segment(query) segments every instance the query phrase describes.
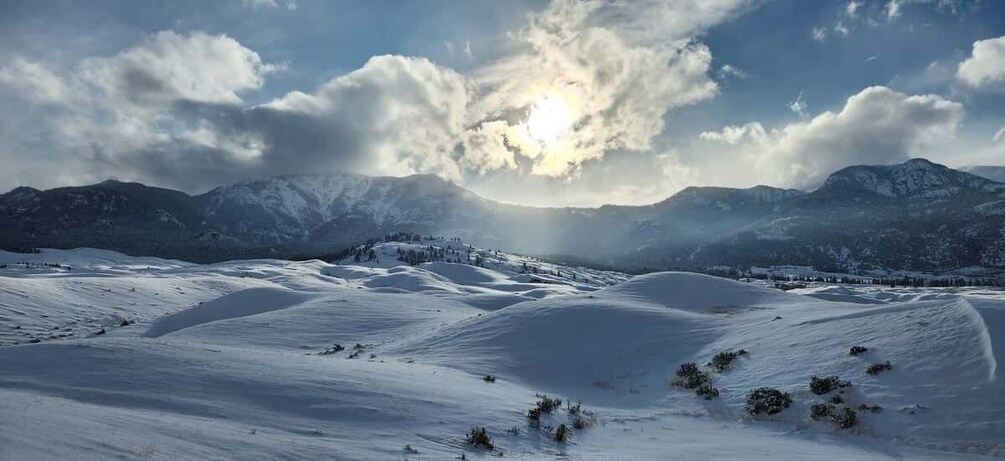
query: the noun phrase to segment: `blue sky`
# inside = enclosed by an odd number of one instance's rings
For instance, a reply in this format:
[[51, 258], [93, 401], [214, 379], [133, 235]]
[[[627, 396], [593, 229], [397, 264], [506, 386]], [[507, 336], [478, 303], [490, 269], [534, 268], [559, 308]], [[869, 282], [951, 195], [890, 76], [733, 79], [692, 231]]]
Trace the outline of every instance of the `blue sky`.
[[1005, 2], [969, 0], [866, 0], [850, 1], [670, 0], [665, 2], [423, 1], [234, 0], [229, 2], [1, 1], [0, 6], [0, 95], [7, 103], [0, 110], [1, 190], [24, 184], [44, 188], [117, 178], [200, 192], [221, 184], [282, 174], [347, 172], [374, 175], [438, 174], [493, 199], [529, 205], [650, 204], [692, 184], [745, 187], [757, 184], [813, 189], [833, 170], [857, 163], [891, 164], [921, 155], [952, 166], [1005, 163]]

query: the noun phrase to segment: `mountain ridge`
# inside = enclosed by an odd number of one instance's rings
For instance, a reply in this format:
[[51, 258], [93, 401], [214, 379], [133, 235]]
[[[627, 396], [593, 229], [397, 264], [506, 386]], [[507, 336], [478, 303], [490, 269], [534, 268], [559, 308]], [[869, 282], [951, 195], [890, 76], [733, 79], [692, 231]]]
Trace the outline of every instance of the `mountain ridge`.
[[854, 165], [832, 173], [818, 189], [807, 192], [761, 185], [746, 189], [692, 186], [650, 205], [588, 208], [529, 207], [492, 201], [437, 176], [371, 177], [347, 174], [292, 175], [234, 183], [197, 195], [134, 183], [107, 181], [93, 185], [40, 190], [20, 186], [0, 196], [0, 219], [13, 224], [0, 227], [0, 242], [5, 248], [94, 246], [132, 253], [205, 261], [246, 257], [316, 254], [394, 232], [458, 236], [483, 246], [540, 255], [565, 255], [627, 268], [681, 268], [716, 265], [785, 264], [835, 265], [846, 268], [881, 266], [901, 269], [942, 270], [970, 266], [1005, 267], [1005, 185], [922, 159], [913, 159], [897, 165]]

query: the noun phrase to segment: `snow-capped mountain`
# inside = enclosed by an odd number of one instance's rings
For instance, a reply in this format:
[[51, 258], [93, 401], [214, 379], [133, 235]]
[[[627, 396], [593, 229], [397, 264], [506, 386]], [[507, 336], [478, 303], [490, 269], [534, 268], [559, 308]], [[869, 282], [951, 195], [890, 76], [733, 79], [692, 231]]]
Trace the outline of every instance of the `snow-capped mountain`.
[[902, 164], [886, 166], [854, 166], [843, 169], [829, 176], [817, 194], [831, 194], [854, 195], [861, 193], [871, 193], [890, 198], [926, 199], [937, 199], [970, 193], [1005, 193], [1005, 184], [999, 183], [971, 174], [947, 168], [924, 159], [912, 159]]
[[833, 173], [817, 191], [805, 192], [762, 186], [746, 189], [690, 187], [659, 203], [645, 206], [605, 206], [597, 208], [536, 208], [501, 204], [478, 196], [450, 182], [426, 174], [401, 178], [340, 175], [285, 176], [224, 186], [198, 196], [131, 183], [106, 182], [90, 186], [41, 191], [21, 187], [0, 196], [0, 242], [6, 248], [94, 246], [141, 254], [207, 261], [240, 257], [317, 255], [389, 233], [403, 231], [463, 238], [480, 246], [605, 264], [630, 269], [733, 265], [799, 264], [852, 269], [882, 266], [897, 269], [941, 270], [972, 266], [1005, 267], [1005, 184], [916, 158], [898, 165], [849, 167]]
[[452, 183], [430, 175], [417, 175], [404, 178], [372, 177], [339, 174], [290, 176], [240, 183], [215, 189], [199, 197], [205, 210], [205, 216], [223, 232], [260, 244], [280, 244], [289, 242], [314, 243], [345, 243], [374, 236], [374, 232], [385, 232], [399, 230], [432, 231], [457, 220], [466, 208], [482, 206], [482, 199]]

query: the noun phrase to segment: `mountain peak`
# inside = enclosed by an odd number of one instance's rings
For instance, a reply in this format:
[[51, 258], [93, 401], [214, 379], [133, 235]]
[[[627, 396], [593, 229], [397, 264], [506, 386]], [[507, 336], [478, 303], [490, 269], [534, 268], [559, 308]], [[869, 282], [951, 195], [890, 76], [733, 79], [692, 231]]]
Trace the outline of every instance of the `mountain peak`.
[[943, 197], [955, 195], [966, 189], [984, 188], [988, 181], [966, 173], [958, 171], [922, 158], [914, 158], [899, 164], [887, 165], [863, 165], [846, 167], [830, 175], [817, 193], [830, 193], [851, 194], [857, 192], [868, 192], [891, 198], [902, 198], [909, 197], [928, 198]]

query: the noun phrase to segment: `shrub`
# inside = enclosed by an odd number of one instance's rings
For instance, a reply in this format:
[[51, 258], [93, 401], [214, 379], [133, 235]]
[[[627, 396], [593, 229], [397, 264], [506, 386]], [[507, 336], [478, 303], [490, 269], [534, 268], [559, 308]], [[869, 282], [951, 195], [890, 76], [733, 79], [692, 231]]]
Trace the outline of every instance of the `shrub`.
[[707, 373], [700, 370], [694, 362], [688, 362], [681, 365], [676, 372], [678, 379], [673, 382], [674, 385], [690, 389], [695, 389], [702, 385], [710, 382], [710, 378]]
[[851, 385], [851, 383], [846, 381], [842, 381], [836, 376], [832, 376], [824, 378], [819, 378], [814, 375], [811, 379], [809, 387], [812, 392], [817, 395], [824, 395], [836, 389], [846, 387]]
[[700, 372], [696, 363], [692, 362], [688, 362], [681, 364], [675, 374], [679, 377], [687, 377]]
[[340, 345], [341, 344], [335, 343], [333, 347], [325, 349], [324, 351], [318, 353], [318, 355], [331, 355], [339, 352], [345, 349], [344, 346]]
[[817, 419], [831, 415], [832, 407], [828, 405], [820, 403], [816, 403], [811, 406], [810, 411], [810, 415], [812, 419]]
[[853, 410], [846, 407], [841, 411], [833, 414], [832, 419], [840, 428], [847, 429], [857, 425], [857, 413]]
[[859, 405], [859, 410], [868, 411], [875, 413], [881, 412], [882, 411], [882, 407], [878, 405], [872, 405], [864, 404], [864, 403]]
[[715, 355], [710, 363], [717, 371], [722, 372], [729, 368], [733, 360], [740, 356], [744, 355], [747, 353], [743, 348], [738, 351], [732, 352], [729, 351], [725, 352], [721, 352]]
[[706, 400], [710, 400], [719, 396], [719, 391], [715, 388], [708, 384], [702, 384], [695, 389], [695, 393]]
[[836, 394], [831, 397], [830, 402], [835, 405], [844, 403], [844, 399], [842, 398], [840, 394]]
[[749, 393], [747, 399], [747, 410], [750, 415], [755, 416], [764, 413], [771, 415], [776, 414], [789, 407], [792, 403], [792, 399], [790, 395], [773, 388], [765, 388], [757, 388]]
[[553, 434], [552, 439], [557, 442], [562, 443], [567, 441], [571, 434], [571, 432], [564, 423], [560, 424]]
[[542, 394], [535, 395], [540, 399], [537, 403], [537, 408], [541, 410], [544, 413], [550, 414], [556, 409], [561, 407], [562, 403], [562, 399], [554, 399], [550, 398], [546, 395]]
[[512, 426], [506, 431], [510, 434], [514, 436], [518, 436], [522, 433], [520, 427], [516, 426]]
[[542, 411], [536, 407], [528, 410], [527, 418], [530, 420], [531, 425], [535, 426], [539, 424], [540, 419]]
[[848, 353], [852, 356], [857, 356], [870, 350], [866, 347], [857, 345], [850, 348], [850, 353]]
[[892, 366], [889, 361], [885, 361], [887, 362], [881, 364], [877, 363], [873, 363], [867, 368], [866, 373], [870, 375], [876, 375], [881, 372], [887, 370], [891, 370]]
[[475, 427], [470, 430], [465, 439], [468, 444], [478, 448], [483, 448], [489, 450], [495, 449], [490, 436], [487, 434], [487, 430], [483, 427]]
[[559, 399], [553, 399], [543, 394], [537, 394], [538, 400], [535, 407], [528, 410], [527, 416], [532, 426], [537, 426], [540, 421], [541, 414], [550, 414], [556, 409], [561, 407], [562, 401]]
[[581, 409], [581, 403], [573, 404], [572, 404], [570, 399], [566, 403], [567, 411], [572, 415], [576, 415], [580, 413]]
[[486, 375], [483, 379], [484, 381], [489, 383], [493, 383], [496, 381], [496, 377], [493, 375]]
[[583, 430], [593, 426], [596, 421], [596, 416], [592, 415], [577, 415], [574, 419], [572, 424], [575, 429], [579, 430]]
[[406, 453], [413, 454], [417, 454], [418, 452], [418, 450], [413, 448], [410, 444], [406, 444], [405, 448], [404, 446], [404, 450]]

